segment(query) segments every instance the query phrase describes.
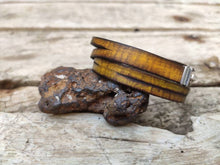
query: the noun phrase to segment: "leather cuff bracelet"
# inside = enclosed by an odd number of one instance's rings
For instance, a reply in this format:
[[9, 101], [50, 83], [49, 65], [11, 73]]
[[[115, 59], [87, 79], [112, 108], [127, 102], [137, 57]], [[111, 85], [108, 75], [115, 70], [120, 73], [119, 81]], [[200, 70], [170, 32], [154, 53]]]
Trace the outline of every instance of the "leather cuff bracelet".
[[94, 60], [93, 70], [97, 73], [105, 77], [120, 83], [153, 95], [161, 97], [170, 100], [178, 102], [184, 102], [185, 98], [189, 91], [189, 85], [193, 70], [193, 68], [177, 62], [170, 60], [164, 58], [146, 51], [106, 39], [94, 37], [90, 43], [98, 48], [94, 49], [91, 56]]

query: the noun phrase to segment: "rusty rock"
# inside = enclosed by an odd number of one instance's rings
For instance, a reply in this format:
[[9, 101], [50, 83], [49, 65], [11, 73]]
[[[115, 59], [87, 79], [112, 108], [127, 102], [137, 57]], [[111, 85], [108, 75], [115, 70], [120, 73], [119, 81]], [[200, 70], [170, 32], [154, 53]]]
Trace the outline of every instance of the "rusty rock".
[[46, 113], [59, 114], [74, 112], [88, 112], [103, 113], [104, 117], [110, 124], [115, 125], [123, 125], [128, 123], [134, 120], [137, 115], [144, 112], [147, 108], [149, 95], [142, 93], [138, 91], [122, 85], [119, 85], [113, 82], [99, 76], [90, 69], [77, 70], [77, 69], [70, 67], [59, 67], [47, 73], [42, 77], [39, 89], [40, 93], [42, 97], [38, 105], [41, 111]]

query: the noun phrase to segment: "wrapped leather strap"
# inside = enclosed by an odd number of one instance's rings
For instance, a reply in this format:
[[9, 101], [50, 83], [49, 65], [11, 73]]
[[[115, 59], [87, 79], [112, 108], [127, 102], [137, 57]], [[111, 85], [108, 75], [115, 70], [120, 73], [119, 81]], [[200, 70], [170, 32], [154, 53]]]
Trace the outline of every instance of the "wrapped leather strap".
[[95, 37], [92, 38], [91, 44], [97, 47], [99, 49], [94, 49], [91, 56], [93, 58], [97, 57], [115, 61], [127, 64], [137, 68], [160, 76], [177, 82], [180, 83], [184, 70], [184, 69], [186, 65], [170, 60], [164, 58], [143, 50], [136, 48], [123, 44], [109, 40], [101, 38]]
[[107, 78], [125, 85], [135, 88], [144, 92], [146, 92], [159, 97], [178, 102], [184, 102], [185, 98], [189, 91], [189, 88], [185, 87], [179, 85], [153, 76], [154, 75], [149, 75], [145, 73], [134, 70], [133, 69], [126, 66], [116, 64], [99, 58], [95, 58], [94, 61], [93, 70], [97, 73]]
[[[145, 51], [129, 46], [112, 41], [100, 38], [94, 37], [91, 43], [98, 48], [94, 49], [91, 56], [94, 60], [93, 70], [97, 73], [105, 77], [120, 83], [162, 98], [178, 102], [184, 102], [185, 99], [190, 89], [187, 87], [189, 79], [190, 71], [186, 65], [173, 61], [169, 60]], [[181, 84], [182, 82], [186, 83], [185, 85]]]

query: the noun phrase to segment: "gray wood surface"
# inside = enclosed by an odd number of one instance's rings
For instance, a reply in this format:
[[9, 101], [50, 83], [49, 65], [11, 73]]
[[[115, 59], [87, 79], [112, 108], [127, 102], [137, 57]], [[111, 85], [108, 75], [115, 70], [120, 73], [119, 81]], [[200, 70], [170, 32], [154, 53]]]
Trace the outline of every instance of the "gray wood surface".
[[[0, 164], [6, 165], [17, 164], [63, 164], [69, 165], [73, 164], [128, 165], [134, 164], [143, 165], [171, 164], [182, 165], [220, 165], [220, 33], [220, 0], [171, 0], [167, 1], [157, 0], [135, 0], [131, 1], [115, 0], [105, 0], [101, 1], [93, 0], [1, 0], [0, 5], [0, 133]], [[71, 66], [77, 68], [92, 68], [92, 61], [89, 56], [93, 48], [90, 43], [92, 35], [108, 38], [144, 49], [170, 59], [176, 60], [193, 66], [196, 70], [196, 80], [192, 84], [191, 91], [184, 104], [175, 103], [152, 96], [147, 111], [138, 117], [134, 123], [121, 127], [114, 127], [107, 124], [101, 114], [81, 113], [75, 113], [63, 115], [49, 115], [40, 112], [37, 105], [40, 98], [37, 87], [42, 74], [58, 66]]]
[[200, 6], [194, 5], [170, 4], [144, 3], [141, 4], [137, 3], [110, 3], [106, 4], [100, 3], [36, 3], [24, 3], [16, 4], [13, 3], [9, 4], [1, 4], [1, 12], [0, 19], [1, 29], [28, 29], [26, 30], [35, 29], [44, 29], [51, 30], [55, 29], [78, 30], [127, 30], [132, 30], [136, 28], [143, 30], [149, 30], [153, 31], [158, 30], [193, 30], [216, 31], [220, 30], [219, 24], [220, 20], [219, 5], [204, 5]]

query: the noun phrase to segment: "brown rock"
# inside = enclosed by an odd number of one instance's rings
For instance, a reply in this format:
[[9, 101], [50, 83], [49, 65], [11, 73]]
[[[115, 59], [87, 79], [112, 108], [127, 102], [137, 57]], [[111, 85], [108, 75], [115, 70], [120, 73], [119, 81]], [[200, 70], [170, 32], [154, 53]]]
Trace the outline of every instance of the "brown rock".
[[125, 86], [114, 83], [99, 76], [90, 69], [78, 70], [71, 67], [58, 67], [50, 72], [46, 73], [42, 78], [39, 88], [40, 93], [42, 97], [39, 103], [39, 107], [42, 112], [56, 114], [60, 114], [72, 112], [88, 112], [103, 113], [104, 117], [110, 124], [115, 125], [123, 125], [128, 123], [135, 119], [137, 115], [145, 111], [147, 107], [149, 95], [140, 92], [129, 88]]

